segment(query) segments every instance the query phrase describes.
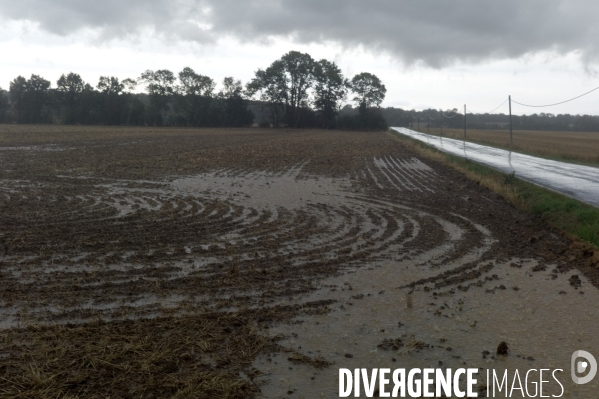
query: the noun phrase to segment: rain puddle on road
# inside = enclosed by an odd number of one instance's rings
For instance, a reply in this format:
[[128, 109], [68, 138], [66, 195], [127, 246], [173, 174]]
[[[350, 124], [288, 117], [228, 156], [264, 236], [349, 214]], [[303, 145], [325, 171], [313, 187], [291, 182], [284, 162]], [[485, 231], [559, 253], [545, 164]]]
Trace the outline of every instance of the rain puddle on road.
[[545, 159], [464, 141], [429, 135], [404, 128], [395, 128], [391, 128], [402, 134], [430, 145], [442, 151], [478, 162], [506, 173], [514, 173], [518, 177], [585, 202], [595, 206], [599, 206], [599, 168], [573, 164]]
[[[576, 272], [565, 274], [553, 273], [553, 266], [539, 267], [536, 261], [513, 259], [503, 263], [480, 262], [495, 267], [470, 284], [435, 288], [430, 284], [414, 289], [401, 287], [420, 278], [421, 272], [415, 269], [412, 261], [388, 262], [322, 281], [322, 289], [300, 300], [309, 301], [332, 299], [337, 301], [329, 313], [298, 318], [289, 323], [270, 329], [271, 336], [284, 335], [281, 345], [308, 357], [333, 363], [319, 370], [287, 353], [260, 357], [254, 364], [267, 382], [262, 388], [263, 397], [294, 397], [299, 398], [338, 397], [338, 378], [339, 368], [451, 368], [473, 367], [481, 369], [478, 378], [479, 387], [484, 390], [487, 368], [502, 374], [507, 369], [510, 380], [517, 368], [522, 377], [530, 369], [564, 369], [556, 374], [565, 390], [564, 397], [591, 398], [599, 388], [597, 379], [586, 385], [575, 385], [570, 377], [570, 358], [573, 352], [580, 349], [598, 353], [599, 338], [597, 334], [599, 293], [584, 277], [572, 277]], [[544, 384], [544, 395], [560, 395], [561, 387], [546, 373], [542, 379], [554, 382]], [[509, 356], [496, 356], [497, 346], [505, 341], [509, 348]], [[582, 286], [575, 288], [570, 281], [580, 282]]]

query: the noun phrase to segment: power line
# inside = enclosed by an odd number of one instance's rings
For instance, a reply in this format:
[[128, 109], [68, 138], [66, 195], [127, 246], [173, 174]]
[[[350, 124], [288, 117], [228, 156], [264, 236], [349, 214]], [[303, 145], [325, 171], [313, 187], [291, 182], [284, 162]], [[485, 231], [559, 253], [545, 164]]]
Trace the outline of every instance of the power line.
[[[427, 118], [431, 120], [437, 120], [438, 118], [439, 117], [434, 118], [429, 115], [430, 114], [425, 114], [425, 116], [423, 117], [419, 115], [414, 115], [410, 113], [410, 115], [414, 118], [418, 118], [421, 120], [426, 120]], [[462, 115], [457, 112], [454, 113], [456, 114], [450, 117], [445, 115], [444, 115], [442, 111], [440, 111], [441, 115], [446, 118], [450, 119], [455, 117], [458, 115]]]
[[462, 115], [458, 113], [459, 112], [454, 111], [455, 113], [454, 115], [450, 117], [445, 115], [445, 114], [442, 113], [444, 112], [441, 112], [442, 116], [448, 119], [451, 119], [459, 115]]
[[[521, 103], [513, 99], [510, 101], [522, 106], [529, 107], [535, 107], [537, 108], [554, 106], [566, 103], [577, 99], [585, 96], [595, 91], [599, 90], [599, 86], [593, 89], [580, 95], [570, 99], [563, 101], [555, 103], [542, 105], [533, 105]], [[490, 114], [494, 112], [505, 104], [509, 99], [504, 100], [501, 104], [492, 110], [485, 114]], [[450, 117], [444, 115], [442, 111], [441, 112], [442, 116], [449, 119], [453, 118], [460, 114], [458, 113]], [[482, 115], [482, 113], [476, 111], [470, 108], [469, 111], [473, 114], [478, 114]], [[416, 116], [410, 113], [412, 117], [421, 119], [422, 120], [427, 119], [420, 116], [421, 115]], [[428, 114], [426, 116], [431, 120], [435, 120], [438, 118], [431, 118]]]
[[542, 105], [530, 105], [521, 103], [516, 101], [512, 99], [511, 101], [522, 106], [531, 107], [548, 107], [563, 104], [574, 100], [582, 97], [595, 91], [599, 89], [599, 87], [597, 87], [585, 93], [571, 99], [556, 103], [552, 104]]
[[498, 109], [505, 104], [508, 100], [507, 98], [504, 102], [494, 109], [491, 111], [487, 113], [490, 114]]

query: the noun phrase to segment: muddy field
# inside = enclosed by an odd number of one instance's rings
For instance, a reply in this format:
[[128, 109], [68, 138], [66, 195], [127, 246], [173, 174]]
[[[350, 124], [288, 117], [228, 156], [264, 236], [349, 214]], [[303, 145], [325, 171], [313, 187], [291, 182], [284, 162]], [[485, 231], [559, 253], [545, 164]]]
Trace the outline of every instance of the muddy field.
[[[584, 386], [575, 386], [569, 376], [570, 355], [580, 349], [599, 354], [598, 318], [599, 274], [589, 255], [536, 218], [517, 211], [503, 199], [435, 161], [421, 158], [388, 133], [271, 130], [211, 130], [0, 125], [0, 397], [18, 397], [337, 397], [339, 367], [472, 367], [501, 369], [564, 368], [561, 379], [570, 397], [588, 397], [599, 388], [596, 380]], [[494, 355], [501, 341], [509, 344], [508, 356]]]

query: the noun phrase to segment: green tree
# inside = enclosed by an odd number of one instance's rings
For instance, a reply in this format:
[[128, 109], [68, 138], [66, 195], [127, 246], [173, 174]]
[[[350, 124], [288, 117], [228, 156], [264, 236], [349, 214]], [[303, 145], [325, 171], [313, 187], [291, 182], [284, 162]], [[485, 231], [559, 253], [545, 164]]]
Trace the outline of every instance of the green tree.
[[300, 120], [300, 108], [308, 108], [308, 91], [312, 85], [314, 80], [314, 69], [316, 64], [313, 58], [309, 54], [296, 51], [291, 51], [280, 58], [284, 66], [288, 88], [288, 100], [287, 104], [288, 108], [287, 117], [287, 124], [290, 126], [298, 127]]
[[43, 112], [45, 107], [48, 103], [48, 91], [51, 85], [50, 81], [44, 79], [38, 75], [32, 74], [30, 79], [28, 80], [21, 76], [19, 76], [10, 82], [10, 86], [9, 90], [11, 99], [17, 118], [17, 122], [22, 123], [40, 123], [49, 121], [49, 116]]
[[240, 80], [236, 80], [232, 77], [225, 77], [223, 81], [223, 87], [219, 93], [219, 98], [243, 97], [244, 93], [242, 84]]
[[186, 67], [178, 74], [180, 84], [177, 90], [178, 94], [175, 108], [176, 114], [176, 118], [179, 124], [195, 126], [219, 126], [218, 118], [214, 115], [217, 113], [217, 105], [213, 100], [213, 92], [216, 85], [212, 78], [196, 73], [192, 68]]
[[320, 113], [322, 121], [322, 126], [330, 128], [333, 127], [334, 119], [338, 112], [343, 100], [346, 98], [349, 82], [344, 77], [339, 67], [333, 62], [323, 59], [316, 64], [314, 71], [314, 106]]
[[117, 77], [113, 77], [101, 76], [96, 87], [100, 91], [101, 101], [101, 108], [100, 115], [101, 123], [108, 125], [117, 125], [121, 123], [123, 119], [123, 116], [128, 110], [130, 113], [132, 105], [128, 103], [128, 96], [122, 95], [125, 88], [125, 81], [121, 82]]
[[81, 93], [85, 87], [85, 83], [79, 74], [71, 72], [67, 75], [62, 74], [60, 78], [58, 79], [57, 84], [57, 90], [66, 93], [74, 94]]
[[[387, 123], [381, 112], [379, 107], [385, 97], [386, 91], [386, 87], [376, 75], [366, 72], [363, 72], [351, 78], [350, 87], [354, 94], [353, 101], [357, 103], [359, 112], [358, 116], [345, 118], [344, 125], [349, 126], [353, 129], [372, 130], [383, 130], [387, 129]], [[372, 109], [373, 106], [377, 108]]]
[[8, 97], [5, 91], [0, 87], [0, 123], [2, 123], [6, 122], [7, 118], [7, 113], [9, 106]]
[[189, 67], [185, 67], [178, 75], [181, 84], [179, 88], [180, 93], [186, 95], [195, 95], [199, 96], [212, 97], [213, 92], [216, 85], [214, 81], [210, 77], [199, 74]]
[[127, 105], [127, 115], [126, 119], [122, 121], [128, 126], [132, 123], [132, 120], [134, 120], [134, 124], [142, 124], [143, 116], [145, 109], [144, 105], [133, 93], [137, 86], [137, 82], [133, 79], [127, 78], [120, 83], [123, 85], [123, 91], [121, 96], [125, 98]]
[[232, 77], [225, 77], [223, 81], [223, 87], [218, 96], [224, 105], [224, 113], [223, 117], [225, 126], [238, 127], [247, 126], [252, 124], [254, 120], [254, 115], [248, 108], [248, 102], [244, 95], [243, 87], [240, 80], [236, 80]]
[[277, 126], [279, 118], [279, 108], [283, 108], [286, 122], [288, 126], [298, 127], [302, 115], [301, 108], [307, 108], [309, 104], [308, 91], [314, 82], [314, 70], [316, 63], [309, 54], [296, 51], [291, 51], [273, 63], [265, 70], [257, 70], [254, 78], [247, 86], [248, 93], [253, 96], [260, 92], [260, 100], [268, 103], [271, 107], [274, 122]]
[[258, 96], [259, 101], [268, 106], [272, 123], [277, 127], [282, 121], [281, 113], [284, 113], [288, 97], [286, 80], [282, 61], [277, 60], [264, 70], [260, 69], [255, 72], [255, 76], [246, 86], [246, 92], [248, 96], [253, 97]]
[[379, 107], [385, 97], [386, 91], [386, 87], [376, 75], [366, 72], [362, 72], [352, 78], [350, 86], [355, 95], [353, 99], [359, 107], [365, 109], [374, 106]]
[[165, 69], [155, 71], [149, 70], [145, 71], [140, 77], [138, 81], [146, 85], [146, 87], [150, 100], [149, 120], [154, 125], [159, 125], [165, 123], [166, 119], [166, 115], [169, 109], [170, 101], [175, 93], [175, 87], [176, 77], [171, 71]]
[[13, 108], [14, 108], [16, 119], [18, 123], [26, 123], [25, 117], [27, 110], [26, 94], [28, 89], [27, 79], [22, 76], [18, 76], [18, 77], [12, 80], [9, 85], [9, 91]]
[[82, 115], [83, 111], [81, 101], [81, 95], [85, 89], [89, 89], [79, 74], [71, 72], [68, 75], [62, 74], [60, 78], [57, 81], [57, 85], [58, 99], [62, 108], [63, 122], [68, 124], [81, 123]]
[[98, 83], [96, 87], [101, 93], [109, 95], [114, 94], [118, 95], [123, 91], [125, 87], [123, 83], [121, 83], [117, 77], [111, 77], [101, 76]]
[[137, 82], [133, 79], [127, 78], [120, 83], [123, 85], [123, 90], [126, 94], [130, 94], [131, 93], [135, 90], [137, 86]]

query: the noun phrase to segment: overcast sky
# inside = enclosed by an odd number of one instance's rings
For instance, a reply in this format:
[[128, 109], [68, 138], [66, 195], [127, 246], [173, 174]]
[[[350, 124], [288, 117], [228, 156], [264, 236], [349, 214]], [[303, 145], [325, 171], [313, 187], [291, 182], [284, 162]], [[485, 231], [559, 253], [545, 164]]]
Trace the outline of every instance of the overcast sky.
[[[233, 76], [247, 83], [257, 68], [264, 68], [289, 50], [308, 52], [316, 59], [326, 58], [337, 62], [348, 77], [366, 70], [378, 75], [388, 87], [387, 97], [383, 105], [407, 108], [463, 108], [464, 103], [475, 112], [488, 112], [503, 102], [510, 93], [516, 101], [531, 104], [547, 104], [570, 98], [599, 86], [599, 3], [595, 0], [434, 0], [154, 0], [0, 0], [0, 87], [7, 89], [10, 81], [19, 75], [39, 74], [55, 83], [61, 73], [76, 72], [95, 86], [100, 75], [137, 78], [146, 69], [168, 69], [177, 72], [187, 66], [220, 82], [226, 76]], [[516, 114], [538, 112], [599, 114], [599, 95], [598, 91], [580, 99], [557, 107], [534, 109], [513, 105]], [[506, 104], [496, 112], [508, 110]]]

